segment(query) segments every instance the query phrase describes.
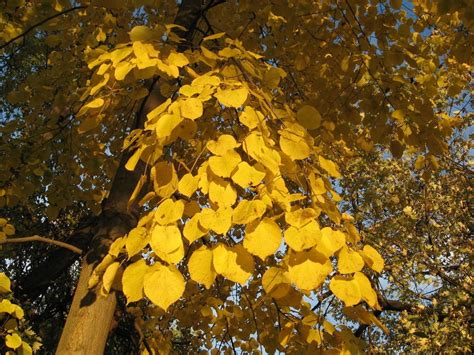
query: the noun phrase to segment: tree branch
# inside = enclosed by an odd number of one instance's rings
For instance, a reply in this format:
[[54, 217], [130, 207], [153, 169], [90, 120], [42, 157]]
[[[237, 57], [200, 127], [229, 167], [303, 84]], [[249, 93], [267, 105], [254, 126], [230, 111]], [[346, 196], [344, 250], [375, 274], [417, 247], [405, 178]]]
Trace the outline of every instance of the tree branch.
[[18, 39], [23, 37], [36, 28], [57, 17], [64, 15], [68, 13], [79, 9], [84, 9], [88, 7], [86, 6], [77, 6], [63, 11], [47, 18], [33, 25], [26, 30], [20, 34], [14, 37], [5, 43], [1, 45], [0, 46], [0, 50], [3, 49]]
[[43, 237], [36, 235], [33, 236], [8, 239], [7, 239], [3, 241], [0, 241], [0, 245], [1, 244], [24, 243], [36, 241], [51, 244], [65, 248], [69, 250], [78, 254], [82, 254], [82, 250], [70, 244], [63, 242]]

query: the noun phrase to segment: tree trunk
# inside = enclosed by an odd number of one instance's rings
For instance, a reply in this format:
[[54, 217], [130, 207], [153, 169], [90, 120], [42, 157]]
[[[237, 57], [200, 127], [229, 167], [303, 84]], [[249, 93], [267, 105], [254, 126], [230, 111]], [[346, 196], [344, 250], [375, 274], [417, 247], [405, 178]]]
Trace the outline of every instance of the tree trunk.
[[[113, 318], [116, 304], [116, 296], [112, 293], [104, 297], [87, 288], [88, 282], [95, 263], [101, 259], [111, 242], [115, 239], [126, 234], [138, 221], [138, 206], [127, 206], [128, 200], [138, 180], [144, 171], [144, 166], [137, 166], [134, 172], [130, 172], [125, 169], [130, 153], [123, 155], [108, 197], [103, 206], [103, 211], [98, 219], [98, 228], [93, 238], [90, 251], [84, 259], [79, 281], [60, 341], [56, 351], [56, 355], [69, 355], [73, 354], [96, 355], [103, 354]], [[177, 47], [180, 52], [186, 49], [192, 41], [193, 33], [200, 18], [205, 11], [223, 1], [210, 0], [206, 5], [202, 0], [184, 0], [181, 4], [174, 23], [185, 27], [186, 31], [176, 29], [176, 33], [186, 40], [184, 44]], [[151, 86], [150, 94], [145, 98], [137, 116], [135, 124], [136, 129], [142, 127], [146, 118], [146, 114], [165, 100], [159, 93], [159, 88], [155, 87], [156, 79]]]
[[105, 297], [99, 296], [91, 306], [81, 307], [81, 300], [88, 294], [88, 282], [94, 266], [84, 261], [80, 277], [66, 323], [57, 349], [56, 354], [88, 354], [93, 355], [98, 354], [102, 354], [105, 348], [108, 335], [113, 319], [114, 312], [116, 304], [116, 296], [112, 293]]

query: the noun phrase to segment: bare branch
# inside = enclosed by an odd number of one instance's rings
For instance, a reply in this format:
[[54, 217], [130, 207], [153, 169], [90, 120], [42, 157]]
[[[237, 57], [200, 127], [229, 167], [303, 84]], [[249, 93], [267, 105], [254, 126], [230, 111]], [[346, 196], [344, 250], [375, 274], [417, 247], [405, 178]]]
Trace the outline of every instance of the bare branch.
[[73, 252], [78, 254], [82, 254], [82, 250], [70, 244], [63, 242], [43, 237], [36, 235], [33, 236], [7, 239], [3, 241], [0, 241], [0, 244], [24, 243], [26, 243], [36, 241], [51, 244], [65, 248]]

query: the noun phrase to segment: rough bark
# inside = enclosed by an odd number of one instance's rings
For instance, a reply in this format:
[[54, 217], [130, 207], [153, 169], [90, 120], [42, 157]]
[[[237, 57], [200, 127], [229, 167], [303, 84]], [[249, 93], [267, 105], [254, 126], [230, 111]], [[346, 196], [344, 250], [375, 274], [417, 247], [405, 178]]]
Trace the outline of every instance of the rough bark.
[[[134, 172], [130, 172], [125, 169], [130, 153], [123, 155], [107, 200], [103, 206], [103, 212], [98, 218], [90, 250], [84, 259], [79, 282], [74, 297], [56, 353], [60, 355], [80, 354], [94, 355], [103, 353], [114, 314], [116, 302], [116, 297], [113, 293], [105, 297], [98, 295], [93, 291], [87, 289], [87, 284], [92, 272], [94, 263], [101, 259], [111, 242], [115, 239], [125, 234], [137, 224], [139, 210], [137, 206], [127, 206], [128, 200], [139, 178], [143, 172], [143, 167], [138, 167]], [[182, 51], [187, 48], [192, 40], [194, 30], [203, 12], [222, 1], [211, 1], [205, 4], [200, 0], [184, 0], [181, 4], [175, 22], [188, 30], [176, 32], [186, 41], [177, 49]], [[145, 100], [137, 116], [136, 128], [142, 127], [147, 113], [165, 100], [156, 87]]]

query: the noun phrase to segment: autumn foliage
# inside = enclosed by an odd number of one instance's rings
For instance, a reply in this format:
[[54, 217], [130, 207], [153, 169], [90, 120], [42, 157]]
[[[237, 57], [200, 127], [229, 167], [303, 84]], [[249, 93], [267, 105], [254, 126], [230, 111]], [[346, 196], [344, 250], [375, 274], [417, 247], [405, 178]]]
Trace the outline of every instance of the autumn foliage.
[[[81, 274], [57, 353], [102, 353], [109, 334], [126, 320], [125, 333], [137, 341], [133, 352], [155, 353], [211, 351], [222, 352], [355, 353], [386, 350], [469, 351], [470, 248], [466, 191], [470, 174], [468, 138], [473, 11], [469, 1], [399, 0], [253, 1], [78, 1], [58, 0], [41, 2], [14, 1], [0, 7], [2, 80], [0, 200], [4, 270], [17, 285], [18, 299], [28, 300], [38, 293], [45, 298], [30, 306], [32, 318], [47, 309], [52, 287], [71, 288]], [[3, 329], [6, 350], [27, 353], [39, 347], [36, 335], [16, 321]], [[22, 319], [15, 305], [2, 303], [1, 317]], [[113, 343], [110, 336], [106, 352], [125, 353], [123, 342]], [[10, 292], [10, 279], [1, 273], [0, 292]], [[71, 285], [55, 283], [54, 277], [71, 274]], [[40, 241], [50, 245], [44, 249], [27, 244]], [[450, 312], [457, 312], [458, 323], [449, 323]], [[441, 308], [439, 296], [449, 298]], [[94, 338], [81, 333], [86, 328]]]

